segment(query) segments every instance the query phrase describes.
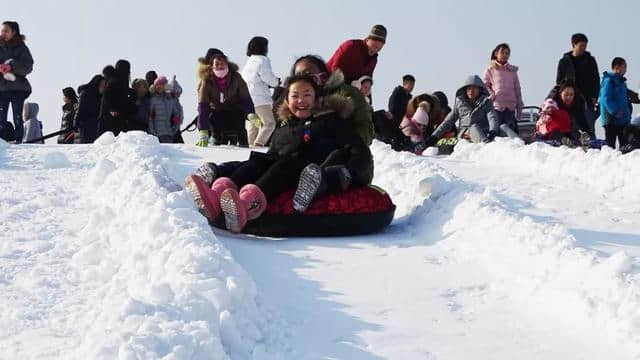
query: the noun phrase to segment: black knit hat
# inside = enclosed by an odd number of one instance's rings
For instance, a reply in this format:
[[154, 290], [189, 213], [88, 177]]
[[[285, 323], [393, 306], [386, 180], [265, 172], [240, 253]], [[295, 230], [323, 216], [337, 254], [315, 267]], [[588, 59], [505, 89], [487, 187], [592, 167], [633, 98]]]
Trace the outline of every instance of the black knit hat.
[[374, 25], [371, 30], [367, 38], [380, 41], [384, 43], [386, 42], [387, 33], [387, 29], [382, 25]]
[[215, 56], [220, 55], [224, 55], [224, 53], [220, 50], [216, 48], [209, 48], [205, 56], [205, 59], [207, 63], [210, 63]]
[[62, 90], [64, 96], [66, 97], [74, 103], [77, 102], [77, 96], [75, 90], [71, 87], [67, 87]]

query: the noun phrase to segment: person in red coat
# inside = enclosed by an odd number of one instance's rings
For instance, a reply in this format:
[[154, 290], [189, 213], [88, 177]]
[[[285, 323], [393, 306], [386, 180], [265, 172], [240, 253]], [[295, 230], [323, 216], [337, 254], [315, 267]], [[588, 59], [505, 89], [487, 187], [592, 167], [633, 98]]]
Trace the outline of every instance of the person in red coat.
[[333, 72], [338, 69], [342, 70], [345, 77], [345, 82], [350, 83], [364, 76], [368, 76], [373, 77], [373, 73], [377, 63], [378, 54], [386, 43], [387, 29], [382, 25], [374, 25], [365, 39], [354, 39], [343, 42], [330, 59], [327, 64], [330, 71]]

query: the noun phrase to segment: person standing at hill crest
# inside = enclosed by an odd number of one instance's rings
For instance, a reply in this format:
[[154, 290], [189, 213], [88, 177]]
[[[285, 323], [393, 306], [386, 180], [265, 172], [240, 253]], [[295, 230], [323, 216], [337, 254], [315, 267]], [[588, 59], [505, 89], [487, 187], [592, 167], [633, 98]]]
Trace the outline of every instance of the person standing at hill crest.
[[338, 69], [342, 70], [346, 83], [349, 84], [365, 75], [369, 76], [373, 78], [373, 73], [377, 64], [378, 54], [386, 44], [387, 30], [383, 25], [374, 25], [365, 39], [358, 39], [348, 40], [342, 43], [327, 63], [329, 71], [333, 73]]

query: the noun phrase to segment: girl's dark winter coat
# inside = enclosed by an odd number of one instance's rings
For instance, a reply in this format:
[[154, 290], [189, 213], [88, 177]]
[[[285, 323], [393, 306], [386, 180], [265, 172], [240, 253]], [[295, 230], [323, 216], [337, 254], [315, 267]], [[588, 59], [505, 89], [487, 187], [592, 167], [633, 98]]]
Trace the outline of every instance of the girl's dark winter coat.
[[352, 114], [354, 108], [351, 99], [340, 95], [335, 94], [324, 97], [311, 118], [305, 119], [298, 119], [289, 110], [285, 103], [281, 105], [279, 113], [280, 125], [274, 132], [269, 150], [269, 154], [276, 154], [280, 157], [286, 157], [290, 156], [303, 159], [309, 162], [320, 164], [332, 161], [335, 156], [346, 160], [342, 165], [346, 166], [352, 175], [353, 183], [361, 185], [369, 184], [373, 176], [373, 165], [372, 156], [368, 147], [354, 129], [353, 124], [347, 120]]

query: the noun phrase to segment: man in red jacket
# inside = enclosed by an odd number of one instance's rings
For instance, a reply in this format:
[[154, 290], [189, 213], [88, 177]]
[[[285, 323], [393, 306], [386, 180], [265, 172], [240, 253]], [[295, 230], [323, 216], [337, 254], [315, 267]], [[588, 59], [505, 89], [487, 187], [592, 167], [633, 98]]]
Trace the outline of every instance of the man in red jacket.
[[348, 40], [342, 43], [327, 63], [329, 69], [332, 73], [337, 69], [341, 69], [345, 77], [345, 82], [348, 84], [366, 75], [367, 76], [373, 77], [373, 72], [376, 66], [378, 54], [385, 44], [386, 40], [387, 32], [386, 28], [382, 25], [375, 25], [364, 40], [360, 39]]

